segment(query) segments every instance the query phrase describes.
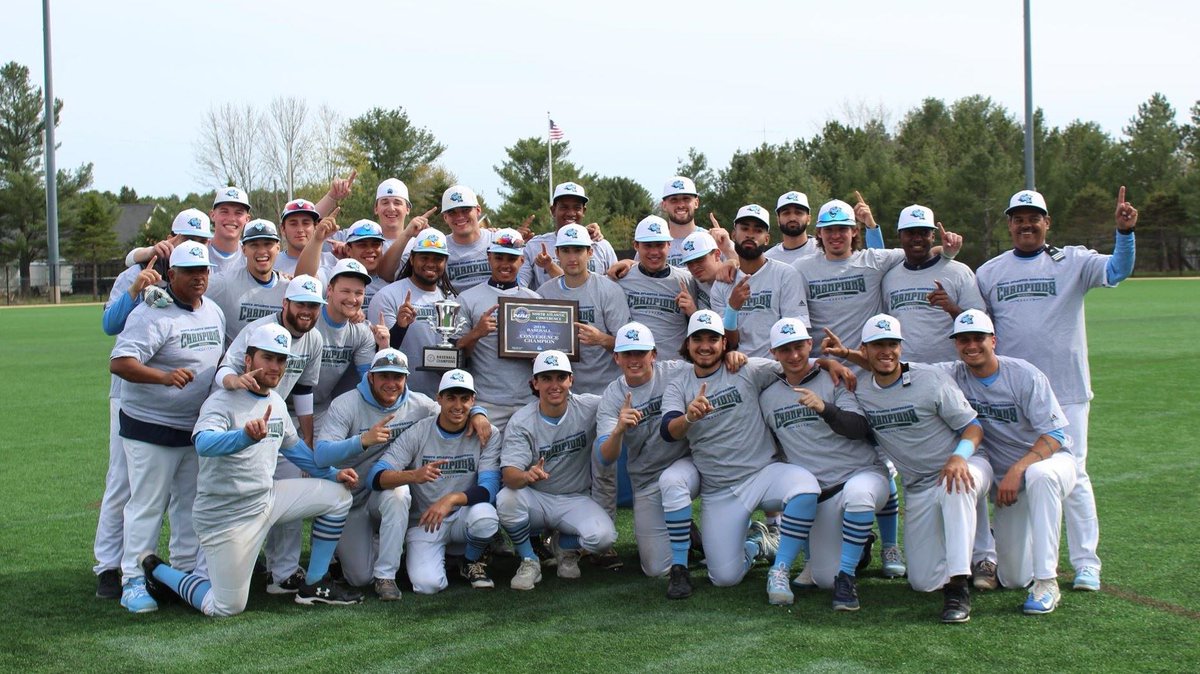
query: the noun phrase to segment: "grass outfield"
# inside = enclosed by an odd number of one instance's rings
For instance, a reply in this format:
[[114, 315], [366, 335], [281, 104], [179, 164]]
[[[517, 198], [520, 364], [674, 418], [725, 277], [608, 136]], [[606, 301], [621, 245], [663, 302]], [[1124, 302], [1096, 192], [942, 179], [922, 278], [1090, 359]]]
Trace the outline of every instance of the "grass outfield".
[[696, 572], [697, 591], [690, 601], [667, 602], [664, 581], [647, 579], [634, 570], [630, 513], [621, 511], [619, 552], [628, 560], [624, 572], [602, 572], [583, 564], [584, 578], [568, 583], [549, 575], [533, 593], [506, 589], [514, 564], [502, 559], [494, 568], [499, 590], [475, 591], [458, 581], [437, 597], [418, 597], [407, 591], [399, 605], [368, 601], [357, 607], [305, 607], [263, 593], [256, 582], [246, 614], [232, 619], [207, 619], [181, 605], [165, 606], [156, 613], [133, 617], [114, 601], [95, 599], [91, 547], [107, 457], [107, 357], [112, 341], [101, 333], [99, 306], [0, 310], [0, 376], [7, 392], [0, 413], [2, 520], [0, 527], [0, 592], [4, 608], [0, 636], [0, 670], [147, 670], [211, 671], [224, 669], [378, 671], [417, 668], [431, 670], [727, 671], [732, 670], [1123, 670], [1196, 671], [1200, 662], [1200, 569], [1197, 485], [1200, 478], [1200, 409], [1195, 396], [1200, 370], [1193, 343], [1200, 332], [1200, 281], [1130, 281], [1117, 289], [1090, 293], [1088, 307], [1094, 389], [1090, 465], [1101, 517], [1105, 591], [1095, 595], [1064, 591], [1064, 603], [1053, 615], [1026, 618], [1018, 610], [1025, 592], [975, 593], [972, 622], [962, 627], [937, 624], [941, 595], [913, 593], [903, 582], [881, 580], [877, 561], [860, 581], [861, 612], [833, 613], [827, 592], [800, 594], [790, 609], [765, 604], [765, 567], [757, 567], [739, 587], [717, 590]]

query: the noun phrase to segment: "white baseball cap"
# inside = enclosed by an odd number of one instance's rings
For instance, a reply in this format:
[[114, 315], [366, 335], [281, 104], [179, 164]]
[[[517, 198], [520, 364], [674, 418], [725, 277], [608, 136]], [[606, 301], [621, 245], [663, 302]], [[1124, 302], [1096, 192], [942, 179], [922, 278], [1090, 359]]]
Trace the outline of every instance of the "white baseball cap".
[[692, 179], [684, 176], [675, 176], [667, 180], [663, 188], [662, 199], [664, 200], [671, 196], [678, 195], [698, 196], [698, 192]]
[[927, 207], [918, 204], [914, 204], [902, 209], [898, 220], [897, 229], [902, 230], [914, 228], [936, 228], [936, 221], [932, 210]]
[[803, 322], [795, 318], [782, 318], [772, 326], [770, 336], [770, 348], [774, 349], [786, 344], [797, 341], [810, 340], [811, 336]]
[[381, 241], [385, 240], [381, 226], [377, 223], [371, 220], [365, 219], [360, 219], [352, 224], [349, 230], [346, 243], [353, 243], [364, 240], [376, 239]]
[[329, 277], [329, 283], [332, 284], [333, 280], [341, 275], [352, 275], [357, 276], [362, 279], [365, 283], [369, 284], [372, 280], [371, 276], [366, 270], [361, 263], [354, 259], [350, 258], [345, 258], [338, 261], [334, 266]]
[[819, 211], [816, 226], [817, 228], [832, 226], [848, 226], [852, 227], [856, 226], [856, 221], [854, 215], [853, 209], [847, 202], [835, 199], [825, 203], [821, 207]]
[[789, 191], [778, 198], [776, 209], [776, 214], [786, 206], [792, 205], [802, 207], [807, 211], [811, 210], [806, 194], [798, 191]]
[[469, 187], [462, 185], [454, 185], [443, 192], [441, 210], [443, 212], [458, 208], [479, 207], [478, 197]]
[[385, 348], [376, 353], [368, 372], [372, 373], [379, 372], [392, 372], [402, 374], [409, 374], [408, 363], [407, 358], [403, 352], [393, 348]]
[[755, 219], [762, 223], [769, 228], [770, 226], [770, 217], [768, 212], [762, 207], [757, 204], [749, 204], [739, 208], [734, 220], [735, 225], [739, 221], [745, 218]]
[[685, 264], [703, 257], [718, 249], [715, 239], [705, 230], [699, 229], [686, 237], [681, 245], [682, 254], [681, 263]]
[[251, 208], [248, 196], [246, 192], [237, 187], [229, 186], [230, 187], [219, 188], [216, 190], [213, 203], [213, 208], [223, 203], [236, 203], [244, 206], [249, 210]]
[[319, 221], [321, 216], [313, 202], [303, 199], [296, 199], [285, 204], [280, 219], [281, 224], [290, 215], [301, 213], [306, 213], [312, 216], [315, 221]]
[[726, 334], [721, 316], [712, 310], [698, 310], [689, 318], [687, 337], [699, 331], [710, 331], [722, 335]]
[[277, 323], [267, 323], [260, 326], [252, 333], [248, 342], [248, 347], [253, 347], [257, 349], [287, 356], [290, 356], [291, 336], [285, 327]]
[[669, 233], [668, 224], [662, 217], [651, 215], [642, 219], [637, 225], [635, 230], [634, 241], [641, 243], [654, 243], [671, 242], [672, 238]]
[[865, 344], [876, 341], [885, 340], [892, 340], [903, 341], [899, 320], [890, 315], [881, 313], [871, 317], [865, 323], [861, 335], [861, 342]]
[[1005, 212], [1006, 216], [1014, 210], [1019, 208], [1028, 207], [1038, 209], [1044, 214], [1048, 214], [1046, 202], [1042, 194], [1033, 190], [1022, 190], [1013, 195], [1010, 199], [1009, 206]]
[[409, 200], [409, 192], [407, 186], [401, 181], [395, 178], [388, 178], [380, 183], [377, 188], [376, 195], [376, 200], [388, 197], [399, 197], [410, 203]]
[[285, 295], [285, 299], [293, 302], [314, 303], [323, 305], [327, 303], [323, 298], [323, 286], [320, 280], [310, 275], [298, 275], [291, 279], [288, 283]]
[[438, 230], [431, 228], [427, 228], [421, 232], [415, 240], [411, 253], [431, 253], [445, 256], [449, 256], [446, 236]]
[[548, 350], [538, 354], [534, 361], [532, 373], [535, 375], [546, 372], [559, 372], [574, 373], [568, 357], [562, 351], [554, 350]]
[[182, 211], [174, 218], [171, 231], [176, 234], [206, 238], [212, 238], [213, 234], [209, 216], [199, 209], [189, 208]]
[[170, 267], [208, 267], [215, 266], [209, 263], [208, 249], [206, 245], [191, 241], [185, 241], [173, 249], [170, 258]]
[[249, 241], [259, 239], [270, 239], [276, 241], [280, 241], [280, 237], [276, 225], [268, 220], [262, 219], [255, 219], [247, 223], [242, 232], [241, 241], [243, 244]]
[[517, 230], [510, 228], [502, 228], [496, 232], [493, 236], [491, 245], [487, 249], [487, 253], [497, 253], [513, 255], [521, 255], [525, 243], [521, 235]]
[[960, 334], [973, 333], [995, 334], [993, 322], [989, 316], [983, 311], [976, 309], [970, 309], [961, 313], [954, 321], [951, 339]]
[[558, 198], [566, 196], [576, 197], [582, 200], [586, 204], [589, 200], [582, 185], [574, 182], [565, 182], [556, 186], [554, 190], [551, 202], [553, 204]]
[[450, 389], [465, 389], [475, 394], [474, 380], [472, 375], [464, 370], [460, 369], [454, 369], [444, 373], [439, 383], [438, 394]]
[[555, 247], [575, 246], [588, 247], [592, 246], [590, 235], [585, 227], [577, 224], [568, 224], [557, 231]]
[[618, 353], [630, 351], [649, 351], [656, 348], [655, 339], [650, 329], [642, 323], [634, 321], [622, 326], [616, 331], [614, 352]]

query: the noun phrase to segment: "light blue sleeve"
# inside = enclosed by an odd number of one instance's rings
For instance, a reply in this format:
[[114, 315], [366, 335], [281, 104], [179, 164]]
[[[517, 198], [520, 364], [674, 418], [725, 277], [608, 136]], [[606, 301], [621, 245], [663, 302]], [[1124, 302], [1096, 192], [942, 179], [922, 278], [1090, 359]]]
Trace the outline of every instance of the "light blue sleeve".
[[500, 471], [495, 470], [491, 471], [484, 471], [479, 473], [477, 479], [477, 484], [482, 487], [488, 490], [491, 497], [490, 502], [494, 503], [500, 487]]
[[881, 249], [885, 248], [885, 243], [882, 232], [882, 227], [878, 227], [872, 228], [866, 228], [865, 241], [867, 248], [872, 249]]
[[115, 302], [105, 308], [102, 318], [102, 328], [106, 335], [114, 336], [119, 334], [124, 328], [126, 320], [136, 306], [136, 301], [125, 291], [119, 295]]
[[334, 468], [318, 466], [314, 461], [313, 452], [302, 439], [298, 439], [296, 443], [287, 447], [281, 447], [281, 453], [304, 472], [313, 477], [336, 481], [336, 476], [339, 471]]
[[[602, 465], [607, 466], [612, 465], [616, 461], [606, 461], [603, 457], [601, 451], [601, 446], [610, 436], [610, 434], [605, 434], [597, 437], [593, 444], [595, 457]], [[627, 451], [627, 447], [623, 441], [620, 449], [623, 452]]]
[[1114, 252], [1108, 261], [1106, 268], [1106, 281], [1109, 286], [1115, 286], [1130, 276], [1135, 264], [1136, 250], [1134, 233], [1124, 234], [1118, 231], [1115, 236]]
[[229, 455], [247, 448], [256, 443], [241, 429], [233, 429], [227, 431], [205, 430], [196, 434], [193, 438], [197, 453], [201, 456], [214, 457]]
[[335, 441], [327, 440], [318, 440], [314, 456], [315, 464], [324, 467], [334, 466], [363, 451], [361, 440], [357, 434], [349, 438]]

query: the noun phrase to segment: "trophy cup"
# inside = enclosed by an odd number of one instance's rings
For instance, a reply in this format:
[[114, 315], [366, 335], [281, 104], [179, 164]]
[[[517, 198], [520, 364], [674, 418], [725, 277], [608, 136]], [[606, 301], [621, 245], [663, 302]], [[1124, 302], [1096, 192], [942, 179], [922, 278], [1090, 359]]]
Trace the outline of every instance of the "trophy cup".
[[463, 351], [453, 346], [449, 338], [460, 330], [459, 315], [461, 304], [451, 297], [433, 302], [434, 314], [430, 319], [432, 329], [442, 337], [441, 344], [424, 347], [421, 370], [443, 371], [464, 367], [465, 362]]

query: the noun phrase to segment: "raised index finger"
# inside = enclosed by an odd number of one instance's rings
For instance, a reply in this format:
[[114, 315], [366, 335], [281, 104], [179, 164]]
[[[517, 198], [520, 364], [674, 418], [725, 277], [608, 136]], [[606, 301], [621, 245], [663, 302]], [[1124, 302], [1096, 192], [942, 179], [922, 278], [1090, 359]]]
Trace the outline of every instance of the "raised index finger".
[[946, 231], [941, 221], [936, 223], [939, 233], [939, 237], [944, 240], [946, 237]]
[[270, 403], [267, 407], [263, 417], [262, 418], [265, 423], [269, 421], [272, 409], [272, 405], [271, 407]]
[[710, 211], [709, 216], [712, 228], [719, 228], [720, 224], [713, 213]]
[[1119, 189], [1117, 200], [1117, 206], [1119, 207], [1125, 203], [1126, 199], [1125, 200], [1126, 189], [1123, 184]]
[[626, 394], [625, 401], [625, 407], [632, 407], [632, 396], [631, 392], [627, 392]]
[[356, 179], [357, 175], [357, 168], [353, 168], [347, 180], [352, 185]]
[[865, 203], [865, 201], [861, 195], [859, 191], [855, 190], [854, 193], [856, 200], [857, 203]]
[[706, 393], [706, 389], [707, 383], [705, 382], [706, 383], [702, 383], [698, 393], [698, 397], [704, 397]]
[[421, 216], [427, 218], [436, 213], [440, 209], [436, 206], [430, 209]]
[[154, 269], [158, 259], [158, 255], [156, 253], [150, 260], [147, 265], [146, 269], [154, 270]]
[[411, 290], [408, 290], [405, 297], [404, 304], [410, 304], [411, 298]]

